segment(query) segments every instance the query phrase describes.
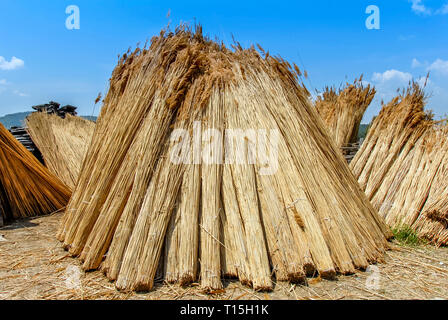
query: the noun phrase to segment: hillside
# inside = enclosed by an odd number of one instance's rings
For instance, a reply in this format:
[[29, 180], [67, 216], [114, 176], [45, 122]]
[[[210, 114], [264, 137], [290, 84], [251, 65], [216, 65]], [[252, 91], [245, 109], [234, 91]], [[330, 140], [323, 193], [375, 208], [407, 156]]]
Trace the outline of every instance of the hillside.
[[365, 139], [369, 128], [370, 124], [361, 124], [358, 132], [358, 140], [362, 138]]
[[[14, 126], [24, 126], [24, 124], [25, 118], [32, 112], [18, 112], [20, 113], [16, 113], [10, 114], [0, 117], [0, 123], [1, 123], [8, 129], [9, 129]], [[80, 116], [88, 120], [92, 121], [96, 121], [97, 117], [93, 116]]]
[[91, 120], [90, 121], [96, 122], [97, 118], [96, 116], [80, 116], [83, 118], [87, 120]]
[[15, 113], [6, 115], [2, 117], [0, 117], [0, 123], [1, 123], [8, 129], [9, 129], [13, 126], [24, 126], [24, 122], [25, 118], [32, 112], [21, 112], [19, 113]]

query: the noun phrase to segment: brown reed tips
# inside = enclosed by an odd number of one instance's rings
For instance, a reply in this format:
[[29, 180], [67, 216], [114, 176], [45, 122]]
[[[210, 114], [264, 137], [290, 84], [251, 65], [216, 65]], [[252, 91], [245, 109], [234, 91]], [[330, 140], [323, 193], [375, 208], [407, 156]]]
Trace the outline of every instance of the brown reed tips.
[[0, 124], [0, 207], [4, 220], [9, 220], [34, 216], [42, 214], [48, 214], [65, 207], [70, 197], [70, 190], [56, 177], [52, 174], [21, 144], [12, 135], [4, 126]]
[[448, 243], [448, 233], [446, 217], [448, 212], [446, 200], [448, 185], [448, 129], [445, 125], [439, 124], [431, 119], [424, 110], [425, 98], [423, 91], [418, 84], [412, 83], [409, 88], [382, 108], [381, 112], [374, 121], [363, 145], [351, 164], [352, 169], [373, 205], [390, 226], [398, 228], [403, 225], [412, 227], [419, 235], [440, 245]]
[[388, 230], [361, 191], [342, 156], [329, 141], [329, 136], [308, 98], [307, 92], [298, 82], [298, 76], [286, 61], [268, 55], [264, 57], [253, 48], [244, 50], [237, 44], [232, 51], [204, 37], [199, 26], [194, 32], [182, 25], [173, 32], [164, 31], [153, 39], [149, 48], [123, 56], [113, 73], [107, 95], [75, 189], [62, 223], [58, 235], [72, 255], [79, 255], [86, 270], [101, 268], [120, 290], [147, 290], [153, 288], [155, 273], [162, 272], [167, 281], [185, 285], [198, 280], [206, 291], [222, 288], [222, 277], [236, 278], [257, 290], [270, 290], [276, 281], [305, 282], [307, 274], [318, 274], [331, 279], [338, 273], [351, 273], [381, 259], [387, 244]]
[[82, 164], [94, 131], [95, 123], [85, 119], [67, 114], [64, 119], [55, 114], [49, 114], [42, 112], [35, 112], [27, 117], [26, 122], [31, 138], [42, 154], [46, 167], [62, 181], [66, 185], [73, 190], [76, 184]]
[[362, 75], [359, 79], [355, 79], [353, 84], [347, 83], [345, 87], [338, 90], [334, 88], [326, 87], [322, 95], [317, 97], [315, 105], [318, 112], [325, 124], [338, 147], [342, 147], [352, 143], [357, 142], [359, 127], [365, 112], [375, 96], [376, 90], [369, 85], [363, 86]]

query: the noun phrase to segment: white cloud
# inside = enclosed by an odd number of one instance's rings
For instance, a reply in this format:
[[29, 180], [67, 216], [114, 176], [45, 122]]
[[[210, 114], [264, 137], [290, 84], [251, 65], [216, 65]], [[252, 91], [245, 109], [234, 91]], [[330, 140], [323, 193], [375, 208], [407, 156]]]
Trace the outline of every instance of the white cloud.
[[429, 71], [434, 71], [443, 74], [448, 75], [448, 61], [445, 61], [441, 59], [437, 59], [426, 69]]
[[423, 3], [423, 0], [409, 0], [412, 4], [411, 9], [417, 14], [429, 16], [434, 15], [443, 15], [448, 14], [448, 3], [444, 4], [441, 8], [434, 10], [431, 8], [426, 7]]
[[415, 13], [425, 15], [430, 15], [432, 14], [432, 10], [426, 7], [422, 2], [422, 0], [411, 0], [412, 6], [411, 8]]
[[29, 95], [27, 94], [26, 94], [22, 92], [21, 92], [18, 90], [14, 90], [13, 93], [18, 96], [22, 97], [26, 97]]
[[448, 3], [444, 5], [441, 8], [436, 11], [436, 15], [437, 14], [443, 15], [448, 14]]
[[412, 68], [417, 68], [422, 66], [422, 63], [418, 60], [415, 58], [412, 60]]
[[381, 108], [380, 101], [387, 103], [392, 99], [397, 96], [397, 90], [407, 87], [409, 83], [413, 78], [412, 74], [394, 69], [392, 69], [381, 73], [377, 72], [373, 74], [371, 80], [376, 89], [377, 93], [374, 100], [372, 110], [374, 113], [378, 113]]
[[21, 97], [28, 97], [29, 95], [16, 89], [14, 90], [10, 89], [11, 83], [9, 82], [5, 79], [0, 79], [0, 94], [6, 91], [11, 94]]
[[3, 56], [0, 56], [0, 70], [13, 70], [24, 66], [24, 61], [14, 56], [11, 59], [11, 61], [7, 61]]
[[365, 87], [369, 86], [367, 85], [372, 85], [369, 81], [363, 80], [362, 79], [361, 84]]
[[416, 80], [417, 83], [422, 87], [427, 87], [431, 85], [432, 85], [432, 81], [428, 78], [425, 76], [426, 77], [421, 77]]
[[379, 83], [384, 83], [394, 81], [392, 82], [407, 83], [412, 80], [412, 76], [410, 73], [404, 72], [403, 72], [393, 69], [386, 71], [382, 73], [374, 73], [372, 77], [372, 81]]
[[[437, 79], [437, 84], [433, 78], [431, 80], [420, 74], [413, 76], [414, 72], [411, 73], [394, 69], [383, 72], [376, 72], [371, 77], [371, 81], [375, 86], [377, 93], [374, 100], [366, 113], [363, 121], [366, 122], [370, 121], [372, 117], [380, 112], [381, 108], [381, 102], [388, 103], [395, 97], [398, 95], [398, 89], [403, 89], [408, 87], [409, 81], [415, 80], [421, 87], [425, 87], [425, 92], [429, 95], [427, 109], [433, 109], [437, 116], [440, 116], [446, 113], [446, 102], [448, 98], [448, 82], [444, 81], [444, 79]], [[425, 68], [431, 64], [426, 62], [419, 61], [422, 65], [420, 69], [417, 69], [418, 72], [425, 71]]]

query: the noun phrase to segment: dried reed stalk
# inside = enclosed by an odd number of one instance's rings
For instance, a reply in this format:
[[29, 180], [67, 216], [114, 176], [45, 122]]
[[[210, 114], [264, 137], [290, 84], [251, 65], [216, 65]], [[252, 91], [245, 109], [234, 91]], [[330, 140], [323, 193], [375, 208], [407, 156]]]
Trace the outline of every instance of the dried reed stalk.
[[[257, 102], [266, 106], [268, 111], [274, 118], [290, 152], [297, 169], [297, 178], [302, 181], [297, 186], [302, 187], [304, 197], [299, 195], [292, 203], [309, 202], [312, 211], [307, 214], [306, 220], [315, 215], [328, 249], [320, 245], [314, 248], [315, 251], [324, 252], [329, 249], [331, 254], [333, 268], [325, 269], [321, 273], [332, 275], [332, 269], [344, 273], [352, 273], [355, 267], [363, 267], [366, 259], [370, 261], [378, 259], [384, 246], [384, 235], [389, 236], [386, 226], [376, 216], [375, 212], [366, 200], [344, 162], [342, 155], [338, 152], [334, 152], [334, 147], [314, 109], [310, 108], [308, 102], [303, 94], [298, 94], [291, 90], [281, 95], [276, 95], [274, 100], [269, 103]], [[259, 81], [264, 90], [273, 90], [265, 87], [268, 82], [277, 93], [294, 80], [287, 77], [282, 77], [275, 82], [266, 78]], [[312, 234], [319, 231], [316, 224], [307, 230]], [[302, 137], [298, 144], [293, 137]], [[298, 119], [298, 122], [289, 122], [291, 118]], [[304, 132], [313, 132], [312, 138]], [[351, 194], [347, 195], [348, 186]], [[313, 150], [312, 154], [305, 150]], [[300, 88], [295, 89], [300, 92]]]
[[[220, 218], [222, 209], [220, 200], [222, 179], [222, 166], [218, 163], [221, 163], [223, 158], [222, 149], [223, 144], [222, 137], [210, 134], [211, 135], [202, 141], [202, 149], [209, 161], [204, 162], [201, 167], [202, 181], [202, 196], [200, 225], [200, 250], [201, 272], [201, 285], [207, 290], [222, 289], [221, 276], [221, 256]], [[216, 88], [211, 97], [205, 111], [205, 118], [203, 121], [205, 128], [213, 128], [222, 132], [223, 126], [223, 111], [224, 107], [219, 93]]]
[[[199, 216], [201, 208], [201, 166], [191, 161], [193, 164], [186, 165], [177, 207], [171, 221], [169, 232], [166, 237], [165, 250], [165, 279], [169, 282], [178, 282], [182, 285], [187, 285], [197, 280], [198, 274], [199, 236]], [[191, 146], [190, 151], [191, 160], [200, 157], [200, 150], [196, 150]], [[189, 128], [189, 132], [193, 137], [195, 131], [199, 129], [194, 127]], [[196, 120], [201, 121], [201, 114], [199, 113]], [[196, 146], [200, 146], [202, 141], [196, 141]]]
[[404, 224], [415, 229], [420, 236], [428, 239], [437, 244], [446, 244], [447, 238], [446, 222], [443, 218], [448, 211], [444, 199], [446, 193], [447, 185], [448, 131], [445, 126], [436, 123], [424, 112], [425, 97], [422, 89], [414, 83], [398, 97], [383, 107], [379, 115], [374, 121], [365, 142], [353, 161], [351, 166], [361, 185], [374, 206], [390, 226], [398, 228]]
[[[60, 229], [59, 236], [73, 255], [79, 255], [84, 261], [84, 269], [102, 269], [120, 290], [148, 290], [152, 288], [156, 274], [162, 273], [167, 281], [185, 285], [198, 280], [204, 289], [210, 291], [222, 288], [221, 277], [234, 277], [257, 290], [270, 290], [273, 286], [272, 274], [278, 279], [304, 283], [306, 274], [318, 272], [324, 277], [333, 278], [337, 272], [349, 273], [372, 262], [381, 260], [389, 235], [386, 227], [360, 190], [345, 161], [329, 138], [323, 123], [307, 98], [308, 94], [289, 64], [280, 58], [263, 57], [253, 48], [244, 51], [237, 43], [232, 51], [204, 37], [199, 26], [195, 33], [182, 25], [173, 33], [162, 32], [160, 36], [153, 38], [150, 48], [135, 52], [122, 58], [113, 73], [110, 90], [105, 100], [79, 180]], [[267, 174], [262, 174], [270, 165], [264, 156], [253, 162], [247, 160], [252, 142], [243, 138], [242, 143], [232, 144], [230, 132], [223, 129], [279, 131], [279, 151], [269, 139], [267, 147], [273, 157], [279, 156], [279, 167]], [[179, 141], [172, 139], [183, 128], [187, 134]], [[174, 161], [180, 147], [182, 158], [189, 161]], [[227, 161], [228, 151], [236, 155], [236, 161]]]
[[[266, 238], [266, 245], [262, 243], [257, 247], [266, 246], [277, 281], [305, 282], [304, 262], [302, 258], [299, 243], [295, 241], [285, 209], [285, 204], [281, 199], [281, 193], [275, 191], [282, 187], [278, 180], [283, 170], [279, 170], [276, 174], [268, 175], [255, 174], [258, 198], [260, 205], [259, 212], [265, 232]], [[261, 141], [261, 137], [249, 136], [251, 130], [256, 130], [269, 128], [277, 130], [277, 126], [268, 115], [268, 111], [263, 112], [263, 107], [256, 104], [256, 99], [250, 87], [243, 83], [232, 88], [225, 96], [228, 105], [227, 112], [228, 124], [230, 128], [240, 128], [249, 134], [242, 143], [241, 137], [236, 141], [228, 139], [229, 146], [226, 152], [230, 151], [237, 156], [237, 160], [244, 162], [256, 156], [257, 139]], [[277, 152], [274, 145], [269, 144], [270, 138], [274, 138], [274, 133], [266, 132], [266, 143], [259, 143], [265, 146], [264, 150], [258, 150], [273, 154]], [[263, 159], [258, 156], [255, 167], [255, 173], [261, 172], [269, 159]], [[242, 74], [236, 71], [236, 76], [242, 80]], [[279, 150], [278, 154], [282, 155], [288, 150]], [[237, 103], [232, 107], [232, 101]], [[242, 167], [237, 164], [235, 168]], [[233, 176], [238, 179], [239, 175]], [[250, 97], [249, 101], [245, 100]]]
[[79, 117], [68, 115], [63, 119], [55, 114], [51, 115], [40, 112], [35, 112], [27, 117], [26, 122], [31, 138], [42, 154], [46, 167], [71, 189], [73, 190], [76, 184], [82, 164], [94, 131], [95, 123], [91, 121]]
[[[241, 283], [248, 286], [252, 284], [248, 258], [249, 255], [244, 227], [240, 212], [238, 201], [233, 181], [232, 173], [229, 166], [224, 166], [223, 171], [222, 197], [224, 209], [223, 222], [224, 228], [226, 228], [228, 237], [224, 239], [225, 247], [225, 261], [228, 274], [232, 272], [236, 274]], [[228, 257], [232, 255], [232, 259]]]
[[7, 221], [44, 214], [48, 214], [65, 207], [70, 197], [70, 190], [56, 177], [51, 173], [21, 144], [0, 124], [0, 201], [1, 215], [3, 215], [3, 220]]
[[376, 90], [368, 85], [364, 87], [361, 77], [355, 80], [353, 84], [347, 83], [345, 87], [338, 89], [326, 87], [322, 95], [317, 98], [315, 105], [318, 112], [325, 124], [338, 147], [342, 147], [352, 143], [357, 142], [359, 128], [364, 114], [374, 97]]
[[[247, 264], [250, 280], [253, 286], [257, 290], [268, 290], [272, 288], [271, 274], [265, 237], [261, 221], [258, 194], [257, 190], [255, 166], [249, 163], [248, 159], [249, 155], [248, 146], [249, 141], [245, 139], [243, 143], [235, 143], [226, 137], [228, 144], [226, 150], [226, 156], [233, 155], [234, 164], [229, 164], [233, 180], [233, 184], [237, 198], [241, 217], [245, 231], [247, 250]], [[245, 130], [250, 129], [250, 121], [244, 105], [240, 105], [234, 90], [224, 87], [225, 93], [222, 97], [223, 101], [221, 105], [225, 108], [225, 116], [227, 121], [227, 125], [231, 128]]]
[[437, 245], [448, 245], [448, 189], [446, 185], [448, 180], [448, 128], [445, 123], [445, 127], [441, 125], [436, 127], [439, 141], [443, 141], [443, 144], [437, 152], [436, 157], [441, 160], [433, 181], [429, 195], [425, 205], [423, 208], [421, 213], [416, 220], [413, 226], [420, 236], [429, 240]]

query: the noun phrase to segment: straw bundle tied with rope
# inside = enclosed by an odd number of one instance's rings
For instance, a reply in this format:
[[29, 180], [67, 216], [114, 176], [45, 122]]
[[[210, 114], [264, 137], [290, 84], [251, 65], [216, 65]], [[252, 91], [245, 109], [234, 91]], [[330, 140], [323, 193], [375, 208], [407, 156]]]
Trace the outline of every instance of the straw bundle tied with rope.
[[409, 226], [416, 230], [418, 235], [432, 241], [437, 244], [448, 244], [447, 216], [448, 212], [447, 200], [448, 180], [448, 126], [436, 123], [424, 110], [425, 100], [424, 92], [417, 83], [412, 83], [409, 88], [383, 107], [379, 115], [374, 121], [362, 147], [351, 164], [352, 169], [373, 205], [390, 226], [399, 228], [404, 225]]
[[390, 235], [388, 229], [365, 198], [342, 156], [328, 136], [322, 122], [310, 103], [306, 89], [298, 83], [298, 74], [283, 59], [261, 54], [253, 48], [243, 50], [238, 43], [231, 50], [204, 37], [200, 26], [194, 32], [182, 25], [173, 32], [162, 31], [160, 35], [152, 39], [150, 47], [123, 55], [112, 75], [110, 85], [81, 173], [58, 234], [71, 254], [80, 256], [85, 270], [101, 268], [111, 280], [116, 280], [116, 288], [123, 290], [148, 290], [152, 288], [156, 274], [163, 272], [166, 281], [187, 285], [199, 279], [205, 290], [222, 289], [222, 277], [236, 278], [257, 290], [270, 290], [273, 286], [273, 276], [279, 281], [304, 282], [307, 275], [317, 274], [332, 279], [338, 273], [348, 274], [381, 260]]
[[42, 154], [46, 167], [72, 190], [73, 190], [76, 184], [82, 164], [84, 158], [94, 131], [95, 123], [85, 119], [67, 114], [64, 119], [55, 114], [49, 114], [42, 112], [35, 112], [27, 117], [26, 122], [31, 138]]
[[363, 86], [362, 75], [359, 79], [355, 79], [353, 84], [347, 83], [345, 87], [338, 90], [334, 88], [326, 87], [321, 96], [318, 96], [315, 104], [317, 111], [324, 121], [328, 129], [330, 134], [334, 139], [338, 147], [343, 147], [349, 144], [357, 142], [359, 127], [365, 112], [375, 96], [376, 90], [369, 85]]
[[61, 209], [67, 204], [70, 197], [70, 190], [56, 177], [51, 173], [19, 142], [14, 137], [4, 126], [0, 124], [0, 213], [5, 221], [35, 216], [42, 214], [48, 214]]

